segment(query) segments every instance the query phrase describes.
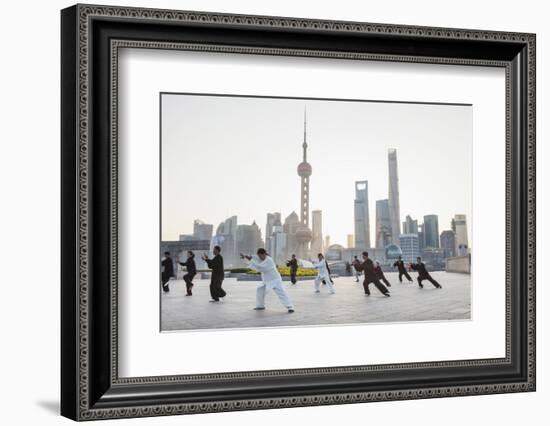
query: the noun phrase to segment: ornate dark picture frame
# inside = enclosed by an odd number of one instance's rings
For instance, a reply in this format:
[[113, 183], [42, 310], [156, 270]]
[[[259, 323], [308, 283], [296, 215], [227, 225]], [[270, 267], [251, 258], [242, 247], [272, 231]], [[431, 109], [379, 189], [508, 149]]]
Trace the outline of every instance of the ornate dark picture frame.
[[[62, 177], [61, 388], [61, 414], [75, 420], [83, 420], [256, 409], [528, 391], [535, 391], [535, 35], [530, 34], [254, 16], [83, 5], [76, 5], [61, 11], [62, 89], [61, 147]], [[505, 358], [367, 366], [351, 366], [178, 376], [119, 378], [117, 363], [117, 84], [117, 52], [122, 47], [210, 51], [272, 55], [292, 55], [346, 59], [503, 67], [506, 71], [506, 238], [507, 244], [506, 301], [506, 354]]]

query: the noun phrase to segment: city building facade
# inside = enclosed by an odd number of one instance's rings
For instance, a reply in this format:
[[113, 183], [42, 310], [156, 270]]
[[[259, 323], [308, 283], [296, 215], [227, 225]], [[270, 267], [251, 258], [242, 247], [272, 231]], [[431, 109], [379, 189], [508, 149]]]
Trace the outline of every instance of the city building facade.
[[355, 246], [359, 249], [366, 249], [370, 247], [370, 224], [369, 217], [368, 194], [368, 181], [355, 181], [354, 221], [355, 229]]
[[399, 244], [400, 226], [401, 225], [400, 218], [399, 184], [398, 173], [397, 154], [396, 149], [392, 148], [388, 150], [389, 185], [388, 197], [389, 207], [389, 213], [392, 232], [392, 243]]
[[451, 230], [443, 230], [440, 235], [440, 248], [444, 251], [445, 257], [451, 257], [456, 255], [456, 245], [455, 232]]
[[466, 215], [464, 214], [456, 214], [452, 220], [451, 225], [452, 229], [455, 233], [455, 237], [456, 255], [463, 255], [467, 254], [469, 246], [468, 237]]
[[424, 218], [424, 248], [428, 249], [429, 248], [435, 249], [439, 248], [439, 236], [438, 215], [425, 215]]
[[377, 200], [376, 203], [376, 248], [382, 249], [392, 242], [392, 234], [390, 214], [389, 207], [389, 199], [384, 199], [382, 200]]
[[311, 250], [312, 256], [315, 256], [319, 253], [323, 253], [323, 246], [322, 223], [322, 210], [314, 210], [311, 212], [312, 220], [312, 233]]
[[420, 255], [419, 243], [418, 238], [418, 233], [408, 233], [400, 235], [400, 246], [402, 253], [402, 260], [405, 262], [416, 262], [416, 258]]

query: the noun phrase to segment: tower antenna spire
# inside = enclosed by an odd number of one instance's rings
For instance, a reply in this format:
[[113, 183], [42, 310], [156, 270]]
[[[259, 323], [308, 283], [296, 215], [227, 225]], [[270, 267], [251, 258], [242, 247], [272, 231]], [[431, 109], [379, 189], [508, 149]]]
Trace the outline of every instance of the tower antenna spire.
[[308, 107], [304, 106], [304, 130], [303, 149], [303, 161], [305, 162], [307, 159], [307, 112], [307, 108]]

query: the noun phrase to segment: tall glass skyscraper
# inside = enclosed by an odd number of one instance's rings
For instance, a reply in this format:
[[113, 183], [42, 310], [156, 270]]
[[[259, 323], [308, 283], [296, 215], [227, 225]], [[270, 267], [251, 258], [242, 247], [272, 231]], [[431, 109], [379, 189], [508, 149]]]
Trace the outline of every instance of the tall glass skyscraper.
[[400, 219], [399, 187], [398, 173], [397, 156], [396, 149], [392, 148], [388, 150], [389, 183], [389, 190], [388, 195], [390, 219], [392, 232], [392, 243], [399, 245], [399, 235], [401, 234], [400, 227], [401, 224]]
[[439, 248], [439, 236], [438, 215], [424, 215], [424, 248]]
[[354, 221], [355, 229], [355, 247], [362, 250], [370, 248], [370, 227], [368, 203], [368, 181], [355, 181]]
[[392, 242], [391, 222], [390, 218], [389, 209], [389, 202], [388, 199], [376, 200], [376, 248], [380, 248], [382, 249]]

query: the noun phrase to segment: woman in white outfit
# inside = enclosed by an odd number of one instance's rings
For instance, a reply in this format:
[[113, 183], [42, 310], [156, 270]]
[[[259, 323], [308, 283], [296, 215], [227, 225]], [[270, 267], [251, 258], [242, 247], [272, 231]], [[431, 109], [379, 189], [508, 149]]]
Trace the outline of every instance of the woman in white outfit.
[[330, 294], [334, 294], [335, 290], [333, 284], [331, 280], [330, 275], [328, 268], [328, 265], [323, 255], [320, 252], [318, 255], [318, 262], [312, 262], [313, 268], [318, 269], [319, 272], [314, 282], [315, 286], [315, 292], [319, 294], [320, 290], [321, 282], [325, 280], [325, 282]]
[[282, 279], [273, 260], [262, 247], [257, 252], [257, 256], [246, 256], [241, 253], [240, 255], [242, 259], [247, 259], [249, 268], [261, 273], [262, 281], [258, 286], [256, 292], [256, 305], [255, 310], [265, 310], [265, 292], [266, 288], [271, 289], [275, 292], [283, 305], [287, 308], [289, 313], [293, 313], [294, 309], [293, 305], [283, 285]]

